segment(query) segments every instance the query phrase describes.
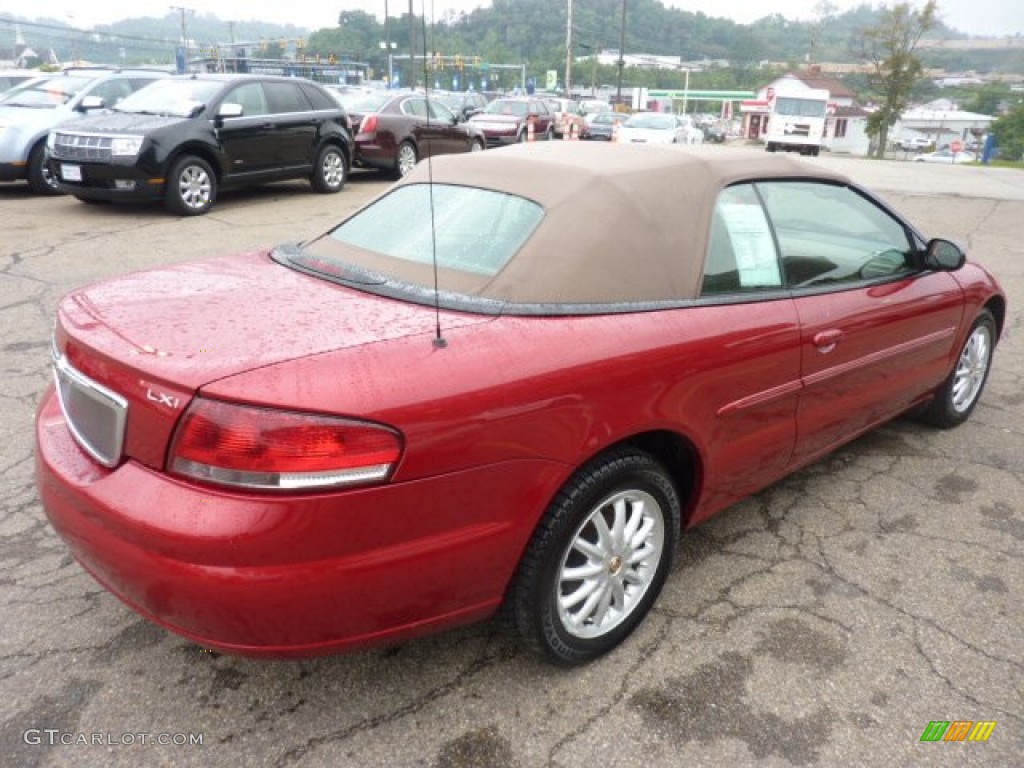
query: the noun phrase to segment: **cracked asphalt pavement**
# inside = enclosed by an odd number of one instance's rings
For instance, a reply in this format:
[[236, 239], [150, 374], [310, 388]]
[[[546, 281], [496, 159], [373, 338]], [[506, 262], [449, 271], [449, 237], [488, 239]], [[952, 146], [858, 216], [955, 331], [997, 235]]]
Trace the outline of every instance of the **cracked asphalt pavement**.
[[[207, 652], [140, 619], [85, 574], [47, 524], [33, 485], [32, 415], [49, 378], [49, 343], [56, 301], [73, 287], [133, 270], [303, 238], [324, 227], [386, 186], [374, 176], [354, 177], [339, 196], [311, 195], [306, 184], [283, 184], [225, 196], [208, 216], [182, 220], [154, 207], [85, 206], [71, 198], [34, 198], [23, 185], [0, 185], [0, 764], [7, 766], [453, 766], [859, 766], [1019, 765], [1024, 749], [1024, 360], [1024, 172], [819, 157], [882, 195], [930, 234], [954, 237], [999, 275], [1009, 295], [1010, 313], [986, 391], [970, 422], [955, 431], [938, 431], [899, 419], [725, 512], [683, 537], [676, 568], [651, 616], [624, 646], [599, 662], [574, 670], [554, 669], [525, 651], [496, 621], [377, 651], [296, 662], [260, 662]], [[986, 743], [921, 743], [921, 734], [932, 720], [997, 721]], [[153, 744], [158, 734], [201, 734], [203, 744]]]

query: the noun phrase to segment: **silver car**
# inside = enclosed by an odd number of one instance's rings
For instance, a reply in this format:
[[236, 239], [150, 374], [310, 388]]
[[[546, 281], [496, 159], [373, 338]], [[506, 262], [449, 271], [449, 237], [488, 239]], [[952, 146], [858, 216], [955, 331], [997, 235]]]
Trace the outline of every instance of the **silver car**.
[[39, 194], [61, 194], [45, 163], [45, 143], [49, 131], [58, 124], [81, 117], [90, 112], [111, 106], [140, 88], [170, 73], [153, 70], [120, 70], [89, 68], [65, 70], [61, 73], [47, 74], [18, 85], [0, 96], [0, 182], [27, 181], [32, 191]]

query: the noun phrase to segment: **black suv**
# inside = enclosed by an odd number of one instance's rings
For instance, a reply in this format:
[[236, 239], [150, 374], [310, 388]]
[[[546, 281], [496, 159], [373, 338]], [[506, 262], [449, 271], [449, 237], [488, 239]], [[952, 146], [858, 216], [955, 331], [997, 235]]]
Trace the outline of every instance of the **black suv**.
[[255, 75], [197, 74], [172, 77], [158, 81], [119, 103], [112, 111], [52, 130], [48, 138], [49, 167], [60, 188], [85, 202], [163, 199], [170, 210], [181, 215], [202, 215], [216, 202], [218, 188], [308, 177], [315, 191], [329, 193], [342, 190], [351, 166], [353, 143], [344, 109], [319, 85], [306, 79]]

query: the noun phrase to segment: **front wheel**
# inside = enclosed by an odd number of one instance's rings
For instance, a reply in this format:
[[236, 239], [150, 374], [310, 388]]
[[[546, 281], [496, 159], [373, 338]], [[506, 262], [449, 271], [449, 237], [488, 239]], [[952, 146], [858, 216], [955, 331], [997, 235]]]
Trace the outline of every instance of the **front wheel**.
[[166, 181], [165, 203], [168, 209], [175, 213], [186, 216], [202, 215], [206, 213], [215, 202], [217, 189], [216, 178], [209, 164], [204, 160], [198, 157], [186, 155], [178, 159], [173, 165]]
[[347, 164], [346, 159], [341, 149], [334, 145], [327, 145], [321, 149], [318, 154], [310, 181], [314, 190], [321, 193], [335, 193], [340, 191], [343, 187], [347, 178]]
[[585, 663], [615, 648], [638, 626], [655, 602], [670, 569], [680, 525], [680, 506], [675, 488], [662, 465], [647, 453], [624, 448], [595, 459], [574, 474], [558, 494], [538, 526], [522, 560], [507, 599], [507, 615], [528, 645], [556, 663], [568, 666]]
[[52, 196], [62, 194], [58, 181], [46, 163], [46, 153], [45, 146], [41, 141], [31, 150], [28, 161], [27, 178], [30, 189], [36, 194]]
[[941, 428], [955, 427], [967, 420], [977, 403], [987, 380], [996, 339], [996, 327], [994, 317], [988, 309], [983, 309], [976, 318], [967, 339], [960, 351], [954, 369], [936, 392], [932, 401], [921, 416], [926, 422]]
[[470, 146], [470, 151], [473, 152], [483, 151], [485, 148], [485, 143], [481, 140], [473, 140]]

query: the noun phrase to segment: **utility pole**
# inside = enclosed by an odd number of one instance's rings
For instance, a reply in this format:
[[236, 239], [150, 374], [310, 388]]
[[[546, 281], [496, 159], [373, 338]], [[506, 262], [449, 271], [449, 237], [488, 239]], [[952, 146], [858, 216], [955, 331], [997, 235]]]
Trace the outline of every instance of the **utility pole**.
[[409, 39], [410, 61], [410, 74], [408, 86], [415, 87], [415, 74], [416, 70], [415, 63], [416, 57], [415, 34], [414, 7], [413, 0], [409, 0]]
[[573, 8], [572, 0], [568, 0], [567, 15], [566, 50], [565, 79], [565, 98], [572, 98], [571, 93], [572, 67], [572, 30]]
[[626, 0], [622, 0], [622, 7], [618, 67], [617, 92], [616, 100], [617, 105], [621, 105], [622, 82], [624, 63], [624, 50], [626, 23]]
[[187, 69], [188, 57], [188, 40], [186, 22], [186, 12], [191, 12], [191, 9], [180, 6], [170, 6], [171, 11], [177, 11], [180, 13], [180, 17], [182, 40], [183, 49], [186, 66]]
[[393, 57], [391, 45], [389, 21], [388, 0], [385, 0], [384, 6], [385, 14], [384, 22], [385, 42], [385, 50], [387, 58], [387, 75], [388, 89], [394, 88], [393, 75]]

